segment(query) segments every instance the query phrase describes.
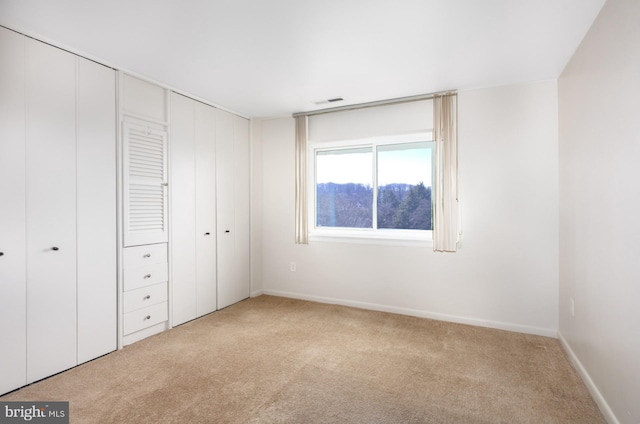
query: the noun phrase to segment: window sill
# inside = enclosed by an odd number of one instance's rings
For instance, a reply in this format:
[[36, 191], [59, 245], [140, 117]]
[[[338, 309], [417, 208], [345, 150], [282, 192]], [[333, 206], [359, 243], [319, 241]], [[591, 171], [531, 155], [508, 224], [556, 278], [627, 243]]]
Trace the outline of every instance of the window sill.
[[316, 230], [309, 233], [309, 242], [349, 243], [357, 244], [380, 245], [406, 246], [411, 247], [433, 247], [432, 231], [422, 233], [411, 232], [385, 231], [349, 230], [332, 230], [320, 231]]

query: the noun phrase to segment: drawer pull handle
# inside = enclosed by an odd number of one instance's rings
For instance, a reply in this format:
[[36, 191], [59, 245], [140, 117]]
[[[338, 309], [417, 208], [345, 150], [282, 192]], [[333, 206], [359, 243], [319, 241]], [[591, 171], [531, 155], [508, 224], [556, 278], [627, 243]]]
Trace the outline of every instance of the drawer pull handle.
[[144, 280], [145, 279], [151, 278], [151, 274], [148, 274], [144, 276]]
[[210, 232], [207, 232], [203, 235], [207, 236], [210, 235]]
[[56, 251], [60, 250], [58, 249], [60, 248], [55, 246], [51, 248], [51, 250]]
[[152, 297], [150, 295], [146, 295], [143, 300], [148, 300]]
[[0, 256], [4, 256], [4, 252], [0, 252]]
[[148, 315], [143, 319], [148, 320], [152, 318], [150, 317], [152, 316]]
[[143, 258], [149, 258], [152, 256], [150, 255], [152, 254], [148, 253], [144, 255], [143, 254]]
[[225, 233], [230, 233], [230, 230], [225, 230]]

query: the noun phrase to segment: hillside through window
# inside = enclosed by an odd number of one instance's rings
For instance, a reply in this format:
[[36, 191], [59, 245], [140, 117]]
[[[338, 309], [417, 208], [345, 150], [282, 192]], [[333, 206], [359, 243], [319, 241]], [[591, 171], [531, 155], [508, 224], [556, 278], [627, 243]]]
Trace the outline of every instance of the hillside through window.
[[433, 143], [425, 141], [387, 144], [381, 142], [376, 144], [315, 149], [315, 228], [367, 229], [376, 231], [411, 230], [428, 231], [432, 229], [432, 202], [431, 198], [433, 166]]

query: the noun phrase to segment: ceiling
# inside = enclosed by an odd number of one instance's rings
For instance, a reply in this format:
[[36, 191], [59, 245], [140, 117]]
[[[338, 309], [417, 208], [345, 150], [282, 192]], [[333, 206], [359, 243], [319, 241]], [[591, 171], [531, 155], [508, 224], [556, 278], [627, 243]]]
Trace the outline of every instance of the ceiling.
[[[100, 1], [78, 0], [0, 0], [0, 24], [118, 68], [139, 74], [249, 117], [280, 116], [302, 111], [415, 95], [453, 89], [469, 89], [557, 78], [593, 22], [606, 0], [118, 0]], [[345, 101], [318, 106], [314, 102], [342, 96]]]

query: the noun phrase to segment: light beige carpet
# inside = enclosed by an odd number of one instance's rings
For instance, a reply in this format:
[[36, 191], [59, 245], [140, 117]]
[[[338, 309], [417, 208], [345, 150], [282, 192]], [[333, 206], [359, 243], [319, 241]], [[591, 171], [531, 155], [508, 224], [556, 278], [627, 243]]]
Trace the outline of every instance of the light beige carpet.
[[555, 339], [364, 310], [268, 296], [261, 296], [240, 303], [4, 396], [0, 400], [69, 400], [72, 423], [474, 423], [605, 423], [596, 405]]

